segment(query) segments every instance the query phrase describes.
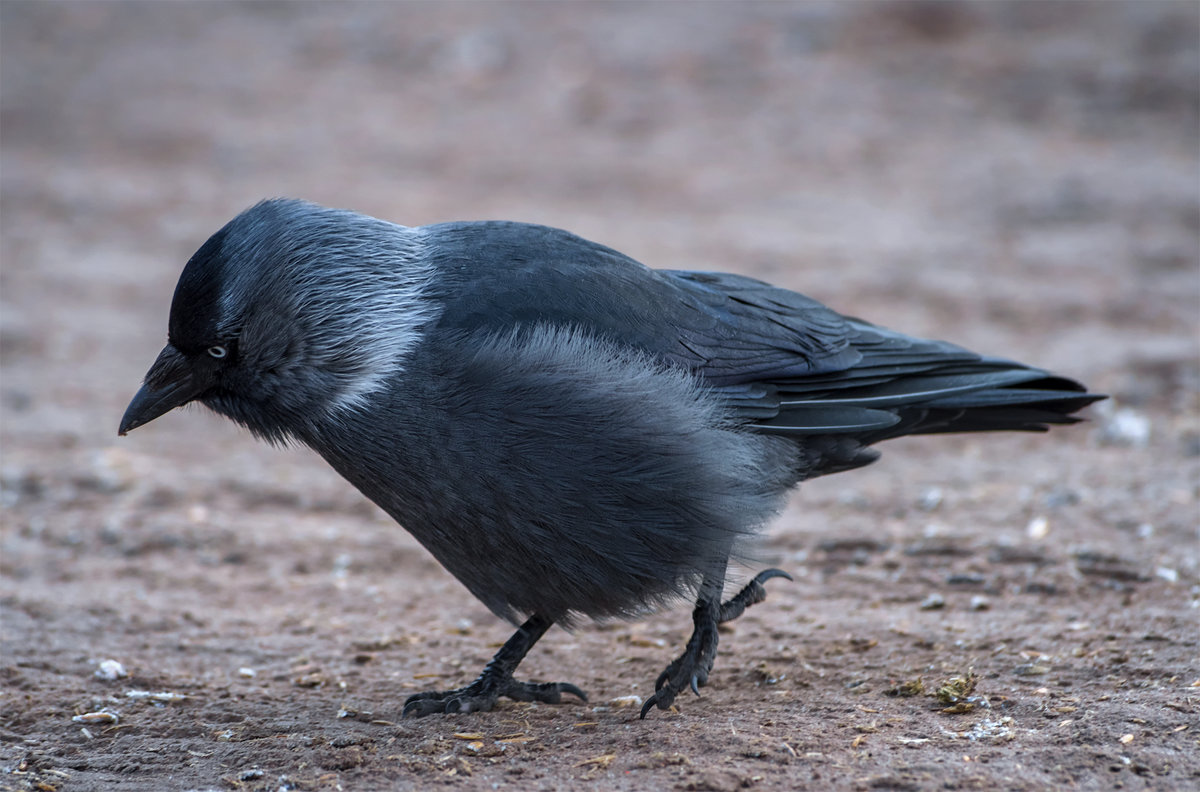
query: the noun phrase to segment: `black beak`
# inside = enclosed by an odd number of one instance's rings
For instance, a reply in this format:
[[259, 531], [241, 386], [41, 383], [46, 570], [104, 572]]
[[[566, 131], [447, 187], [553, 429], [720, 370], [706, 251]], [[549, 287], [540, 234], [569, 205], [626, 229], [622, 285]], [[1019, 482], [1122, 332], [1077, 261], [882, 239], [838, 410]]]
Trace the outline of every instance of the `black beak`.
[[169, 343], [162, 351], [146, 375], [143, 385], [132, 399], [120, 423], [119, 434], [123, 436], [129, 431], [150, 422], [173, 409], [188, 403], [199, 396], [210, 385], [202, 377], [198, 377], [189, 365], [187, 359]]

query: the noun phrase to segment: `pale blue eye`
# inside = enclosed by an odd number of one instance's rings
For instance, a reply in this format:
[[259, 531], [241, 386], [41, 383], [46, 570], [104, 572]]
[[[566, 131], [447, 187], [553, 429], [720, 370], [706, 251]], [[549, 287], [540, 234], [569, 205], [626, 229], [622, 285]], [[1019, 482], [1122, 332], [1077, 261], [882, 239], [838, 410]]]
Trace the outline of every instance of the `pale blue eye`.
[[214, 345], [207, 348], [207, 353], [212, 357], [216, 359], [223, 359], [228, 355], [227, 350], [224, 346], [218, 345]]

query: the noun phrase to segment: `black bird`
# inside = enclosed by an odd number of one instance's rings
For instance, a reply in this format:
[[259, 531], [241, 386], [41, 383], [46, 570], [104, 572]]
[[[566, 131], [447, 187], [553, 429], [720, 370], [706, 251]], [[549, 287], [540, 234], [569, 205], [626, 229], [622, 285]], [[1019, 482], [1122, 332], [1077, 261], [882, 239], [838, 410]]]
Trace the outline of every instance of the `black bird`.
[[872, 444], [902, 435], [1001, 430], [1045, 431], [1048, 424], [1074, 423], [1072, 413], [1100, 398], [1072, 380], [941, 342], [913, 338], [835, 312], [808, 297], [745, 277], [723, 273], [653, 270], [612, 249], [553, 228], [509, 222], [461, 222], [408, 228], [348, 211], [278, 198], [250, 207], [211, 237], [187, 263], [173, 296], [167, 342], [121, 420], [120, 435], [196, 400], [271, 442], [304, 442], [412, 534], [489, 609], [520, 627], [473, 683], [459, 690], [414, 694], [403, 707], [403, 715], [490, 710], [499, 698], [558, 703], [563, 692], [587, 700], [574, 684], [516, 682], [513, 672], [533, 644], [555, 623], [643, 614], [683, 595], [695, 596], [694, 631], [683, 653], [663, 671], [641, 713], [668, 708], [683, 689], [704, 686], [716, 656], [718, 627], [765, 597], [763, 582], [784, 572], [766, 569], [730, 600], [721, 602], [727, 563], [778, 510], [785, 492], [802, 480], [866, 465], [878, 458]]

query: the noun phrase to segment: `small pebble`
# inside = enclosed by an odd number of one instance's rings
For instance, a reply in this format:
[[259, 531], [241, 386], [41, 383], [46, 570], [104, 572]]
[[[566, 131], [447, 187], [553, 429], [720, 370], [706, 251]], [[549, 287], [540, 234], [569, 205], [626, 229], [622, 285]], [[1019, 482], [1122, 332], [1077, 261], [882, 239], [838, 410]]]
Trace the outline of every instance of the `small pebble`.
[[1151, 434], [1152, 425], [1149, 417], [1131, 408], [1117, 408], [1110, 413], [1101, 428], [1099, 433], [1101, 444], [1110, 445], [1143, 448], [1148, 444]]
[[943, 503], [943, 493], [940, 487], [930, 487], [922, 493], [917, 503], [918, 507], [924, 511], [934, 511]]
[[94, 675], [99, 679], [106, 681], [114, 681], [118, 679], [127, 677], [128, 673], [122, 664], [118, 661], [111, 659], [107, 659], [100, 662], [98, 667]]
[[1171, 583], [1175, 583], [1178, 582], [1178, 573], [1175, 569], [1164, 567], [1158, 567], [1155, 573], [1157, 577]]
[[970, 609], [974, 611], [981, 611], [990, 609], [990, 601], [987, 597], [980, 595], [976, 595], [971, 598], [970, 603]]
[[1026, 532], [1029, 538], [1036, 540], [1044, 539], [1049, 534], [1049, 521], [1042, 515], [1031, 520], [1026, 527]]
[[943, 608], [945, 605], [944, 597], [938, 593], [932, 593], [922, 601], [919, 607], [922, 610], [935, 610]]
[[1013, 673], [1020, 676], [1039, 676], [1047, 673], [1051, 670], [1049, 665], [1034, 663], [1026, 663], [1018, 666], [1014, 668]]

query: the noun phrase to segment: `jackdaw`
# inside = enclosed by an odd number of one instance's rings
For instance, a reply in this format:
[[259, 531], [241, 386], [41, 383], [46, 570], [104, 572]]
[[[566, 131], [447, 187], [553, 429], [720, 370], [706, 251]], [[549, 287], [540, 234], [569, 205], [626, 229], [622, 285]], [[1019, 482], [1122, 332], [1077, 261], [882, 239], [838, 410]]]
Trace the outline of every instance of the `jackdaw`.
[[669, 707], [681, 691], [705, 685], [717, 654], [718, 627], [765, 597], [763, 582], [786, 573], [769, 568], [723, 603], [726, 565], [780, 508], [785, 492], [804, 479], [860, 467], [877, 459], [874, 443], [904, 435], [1003, 430], [1042, 431], [1099, 398], [1076, 382], [1032, 367], [905, 335], [836, 312], [809, 298], [738, 274], [650, 269], [617, 251], [554, 228], [511, 222], [456, 222], [412, 228], [296, 200], [275, 199], [250, 207], [207, 240], [184, 267], [171, 304], [167, 342], [121, 420], [120, 435], [195, 400], [273, 443], [303, 442], [416, 537], [463, 585], [497, 615], [520, 626], [473, 683], [460, 689], [412, 695], [402, 715], [491, 710], [499, 697], [558, 704], [563, 692], [587, 700], [574, 684], [517, 682], [513, 671], [551, 625], [644, 614], [681, 596], [695, 597], [694, 631], [682, 654], [662, 671], [640, 714]]

